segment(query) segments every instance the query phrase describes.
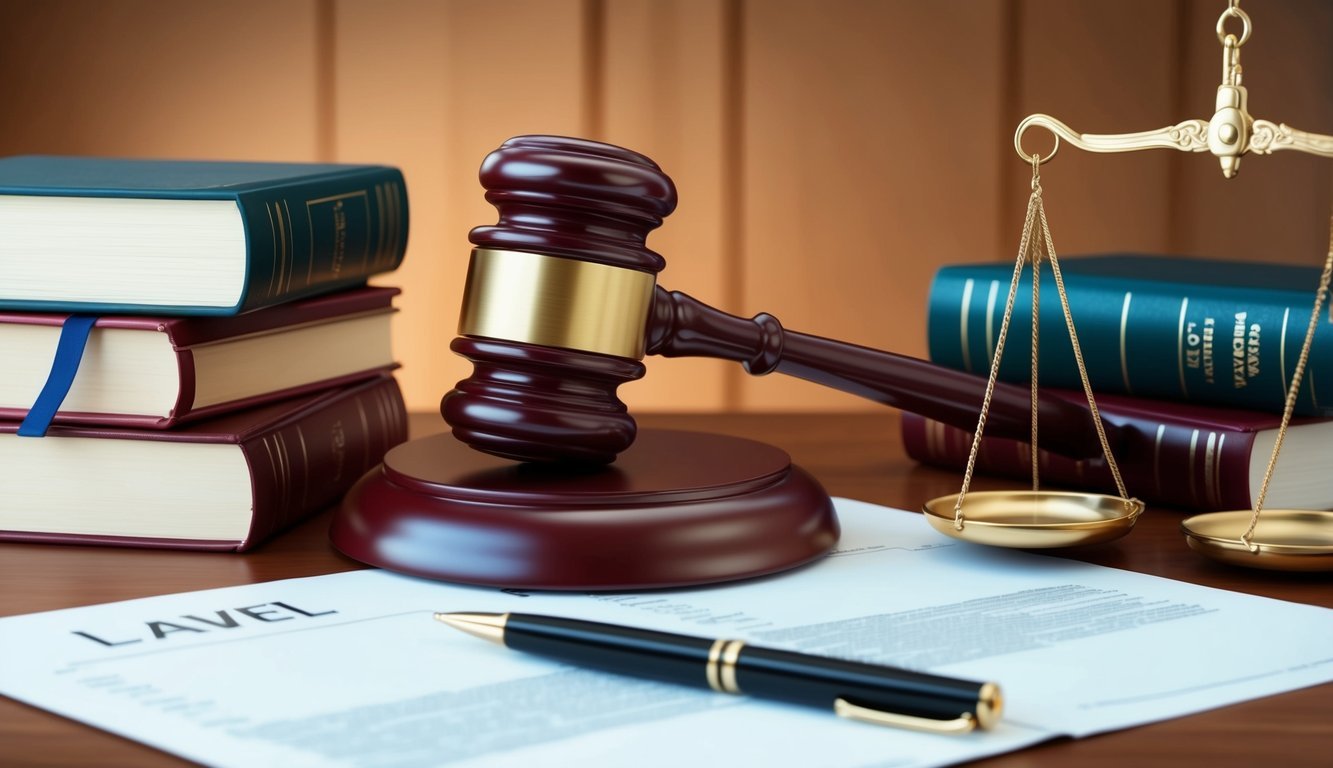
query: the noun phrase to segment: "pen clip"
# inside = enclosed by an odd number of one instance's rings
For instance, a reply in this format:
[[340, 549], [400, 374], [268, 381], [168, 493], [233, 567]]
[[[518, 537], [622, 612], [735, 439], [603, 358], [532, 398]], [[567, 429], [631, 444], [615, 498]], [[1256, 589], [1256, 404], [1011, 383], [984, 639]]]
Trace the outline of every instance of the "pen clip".
[[950, 720], [941, 720], [881, 711], [854, 704], [842, 698], [834, 700], [834, 711], [837, 716], [878, 725], [895, 727], [940, 734], [964, 734], [973, 731], [977, 726], [977, 719], [970, 713], [963, 713], [957, 718]]

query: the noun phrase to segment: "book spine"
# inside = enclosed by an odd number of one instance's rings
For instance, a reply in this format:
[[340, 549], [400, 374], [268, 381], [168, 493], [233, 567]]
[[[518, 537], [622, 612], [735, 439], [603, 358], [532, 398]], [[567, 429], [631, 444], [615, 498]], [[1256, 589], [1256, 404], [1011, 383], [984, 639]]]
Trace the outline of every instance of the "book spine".
[[175, 425], [185, 416], [192, 413], [196, 394], [196, 371], [193, 350], [178, 346], [168, 331], [168, 337], [175, 353], [178, 382], [176, 399], [165, 418], [155, 420], [148, 428], [157, 429], [168, 429]]
[[[1066, 274], [1065, 285], [1091, 385], [1098, 391], [1281, 413], [1309, 321], [1313, 292], [1183, 285], [1115, 277]], [[981, 375], [988, 373], [1002, 319], [1010, 278], [988, 265], [949, 268], [939, 271], [929, 294], [928, 349], [932, 361]], [[1039, 373], [1041, 385], [1076, 389], [1081, 386], [1064, 317], [1050, 270], [1043, 270]], [[1309, 416], [1333, 414], [1333, 316], [1326, 312], [1318, 326], [1295, 414]], [[999, 374], [1002, 381], [1025, 382], [1029, 379], [1031, 276], [1023, 275], [1010, 327], [1023, 330], [1008, 334]]]
[[246, 293], [235, 311], [239, 313], [358, 284], [373, 274], [394, 270], [401, 262], [406, 248], [409, 218], [405, 184], [401, 173], [392, 167], [374, 167], [351, 172], [331, 178], [247, 191], [237, 198], [245, 225], [249, 261]]
[[407, 414], [399, 387], [393, 378], [385, 377], [377, 383], [349, 390], [348, 394], [275, 429], [246, 439], [241, 445], [252, 474], [253, 516], [250, 532], [236, 549], [242, 552], [335, 502], [367, 471], [379, 463], [389, 449], [407, 439]]
[[[1129, 494], [1151, 504], [1200, 511], [1249, 508], [1252, 503], [1248, 469], [1255, 433], [1187, 427], [1141, 419], [1115, 450], [1115, 458]], [[973, 437], [972, 433], [904, 411], [901, 428], [906, 455], [919, 462], [956, 470], [965, 469]], [[1080, 460], [1039, 451], [1040, 482], [1100, 493], [1119, 494], [1104, 457]], [[975, 470], [993, 476], [1030, 480], [1032, 475], [1030, 445], [1024, 442], [983, 435]]]

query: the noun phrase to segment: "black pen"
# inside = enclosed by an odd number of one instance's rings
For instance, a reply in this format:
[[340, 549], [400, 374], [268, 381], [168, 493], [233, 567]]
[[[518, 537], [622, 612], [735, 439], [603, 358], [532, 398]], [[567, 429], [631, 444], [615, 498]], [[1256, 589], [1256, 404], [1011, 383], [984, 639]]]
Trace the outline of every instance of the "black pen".
[[997, 684], [962, 680], [883, 666], [753, 646], [739, 640], [710, 639], [586, 621], [519, 613], [434, 613], [435, 619], [468, 633], [512, 648], [577, 665], [734, 694], [744, 694], [833, 710], [838, 717], [937, 733], [965, 733], [977, 728], [988, 729], [999, 719], [1003, 703]]

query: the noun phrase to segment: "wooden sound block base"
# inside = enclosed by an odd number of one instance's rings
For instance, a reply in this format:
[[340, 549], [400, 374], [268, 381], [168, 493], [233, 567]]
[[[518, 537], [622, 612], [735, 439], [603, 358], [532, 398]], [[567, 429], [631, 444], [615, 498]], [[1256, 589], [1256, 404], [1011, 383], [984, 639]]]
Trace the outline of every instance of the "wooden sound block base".
[[778, 448], [742, 438], [684, 431], [641, 430], [635, 443], [611, 465], [591, 470], [510, 462], [471, 449], [446, 433], [398, 445], [348, 493], [334, 520], [330, 536], [335, 547], [351, 557], [371, 565], [433, 579], [510, 588], [573, 590], [614, 590], [684, 586], [753, 577], [795, 567], [820, 557], [834, 546], [840, 532], [831, 501], [822, 486]]

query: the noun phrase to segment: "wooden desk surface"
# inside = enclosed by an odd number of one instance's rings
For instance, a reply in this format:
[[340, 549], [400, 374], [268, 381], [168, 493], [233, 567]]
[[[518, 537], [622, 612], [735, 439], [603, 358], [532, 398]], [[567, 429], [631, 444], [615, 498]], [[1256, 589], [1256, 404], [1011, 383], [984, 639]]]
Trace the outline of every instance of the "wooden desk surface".
[[[153, 595], [352, 570], [362, 566], [333, 551], [327, 540], [328, 511], [247, 555], [234, 555], [41, 545], [0, 544], [0, 617]], [[1333, 685], [1325, 685], [1156, 724], [1080, 740], [1061, 740], [982, 762], [992, 767], [1161, 765], [1180, 762], [1214, 766], [1327, 765], [1333, 738], [1327, 715], [1333, 710]], [[923, 500], [958, 491], [958, 475], [915, 465], [903, 455], [896, 413], [862, 415], [668, 415], [640, 417], [641, 425], [713, 431], [749, 437], [779, 445], [823, 483], [830, 493], [904, 509], [917, 509]], [[1189, 551], [1177, 530], [1181, 512], [1149, 509], [1129, 538], [1061, 556], [1262, 596], [1333, 607], [1333, 580], [1323, 575], [1270, 573], [1229, 568], [1206, 561]], [[178, 759], [139, 744], [0, 697], [0, 764], [7, 766], [153, 766], [182, 764]], [[414, 436], [443, 429], [436, 417], [423, 415], [413, 418]], [[974, 488], [1015, 488], [1013, 483], [977, 478]], [[23, 662], [0, 658], [0, 666]]]

